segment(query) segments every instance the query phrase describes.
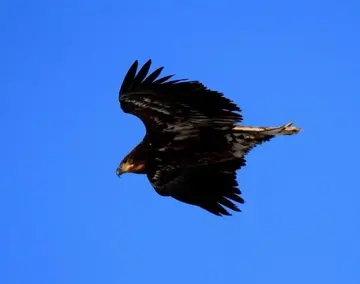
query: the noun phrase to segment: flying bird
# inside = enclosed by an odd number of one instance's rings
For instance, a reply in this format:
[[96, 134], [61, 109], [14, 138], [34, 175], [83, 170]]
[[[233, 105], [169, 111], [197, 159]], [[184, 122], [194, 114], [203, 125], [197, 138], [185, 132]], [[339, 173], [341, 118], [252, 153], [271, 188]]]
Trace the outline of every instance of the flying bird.
[[152, 186], [159, 195], [172, 197], [182, 202], [200, 207], [216, 215], [232, 215], [228, 210], [241, 211], [237, 204], [244, 203], [236, 178], [236, 171], [246, 164], [245, 155], [256, 146], [278, 135], [290, 135], [298, 133], [300, 129], [292, 126], [292, 122], [286, 124], [279, 127], [250, 127], [237, 125], [242, 121], [241, 109], [233, 102], [217, 91], [211, 90], [198, 81], [191, 81], [187, 79], [180, 79], [170, 80], [174, 75], [160, 77], [163, 66], [150, 73], [151, 60], [147, 61], [138, 71], [137, 59], [131, 66], [126, 74], [119, 91], [119, 102], [122, 110], [139, 118], [145, 125], [146, 133], [143, 139], [121, 162], [117, 168], [116, 172], [118, 176], [128, 173], [146, 174]]

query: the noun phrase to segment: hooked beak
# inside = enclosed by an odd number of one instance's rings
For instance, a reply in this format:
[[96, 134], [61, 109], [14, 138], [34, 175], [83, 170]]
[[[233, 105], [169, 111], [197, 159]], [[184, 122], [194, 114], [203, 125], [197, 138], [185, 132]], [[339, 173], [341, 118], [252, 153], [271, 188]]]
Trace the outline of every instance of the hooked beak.
[[119, 166], [116, 170], [116, 174], [119, 178], [123, 173], [123, 172], [121, 168]]

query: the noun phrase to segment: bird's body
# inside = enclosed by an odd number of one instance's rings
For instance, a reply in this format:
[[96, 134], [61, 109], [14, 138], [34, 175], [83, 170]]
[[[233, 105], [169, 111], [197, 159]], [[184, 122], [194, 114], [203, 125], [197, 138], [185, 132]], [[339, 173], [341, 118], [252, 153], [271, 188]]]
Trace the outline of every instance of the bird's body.
[[125, 77], [120, 89], [119, 100], [122, 111], [135, 115], [142, 120], [146, 128], [146, 134], [143, 140], [123, 159], [117, 170], [118, 175], [128, 172], [146, 174], [150, 182], [158, 194], [165, 196], [169, 196], [186, 203], [199, 206], [215, 215], [231, 215], [224, 207], [227, 207], [235, 211], [240, 211], [234, 202], [244, 203], [236, 179], [236, 171], [246, 164], [244, 156], [255, 146], [271, 139], [276, 135], [287, 135], [296, 133], [300, 130], [288, 124], [280, 127], [272, 127], [268, 128], [237, 126], [242, 119], [239, 107], [219, 93], [208, 89], [197, 81], [177, 80], [169, 81], [171, 75], [157, 79], [163, 68], [159, 68], [149, 75], [150, 59], [137, 74], [138, 61], [134, 62]]

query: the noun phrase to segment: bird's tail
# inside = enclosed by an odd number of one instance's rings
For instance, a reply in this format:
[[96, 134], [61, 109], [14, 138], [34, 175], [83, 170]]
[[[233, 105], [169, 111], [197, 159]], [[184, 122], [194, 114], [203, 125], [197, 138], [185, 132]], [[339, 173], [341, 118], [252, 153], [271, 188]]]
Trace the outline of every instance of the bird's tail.
[[278, 127], [263, 127], [235, 126], [233, 129], [233, 133], [236, 138], [236, 141], [234, 145], [234, 155], [240, 157], [249, 152], [254, 147], [272, 139], [274, 137], [280, 135], [291, 135], [299, 133], [301, 130], [300, 128], [292, 126], [292, 122], [288, 123]]
[[299, 133], [302, 129], [294, 126], [292, 126], [294, 122], [290, 122], [286, 124], [278, 127], [260, 127], [254, 126], [256, 127], [242, 126], [235, 126], [233, 129], [235, 133], [241, 133], [245, 135], [245, 134], [250, 136], [255, 135], [273, 136], [282, 135], [291, 135]]

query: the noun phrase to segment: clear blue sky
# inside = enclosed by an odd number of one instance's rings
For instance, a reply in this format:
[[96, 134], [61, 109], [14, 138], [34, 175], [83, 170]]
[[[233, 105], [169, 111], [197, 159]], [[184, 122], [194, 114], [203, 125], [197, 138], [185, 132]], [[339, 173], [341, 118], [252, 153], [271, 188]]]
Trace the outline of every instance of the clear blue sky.
[[[328, 283], [360, 283], [359, 159], [360, 55], [360, 1], [354, 1], [131, 1], [67, 1], [2, 1], [0, 5], [1, 46], [1, 102], [0, 225], [0, 282], [5, 284], [138, 283]], [[204, 82], [210, 88], [222, 91], [243, 109], [245, 125], [279, 125], [291, 120], [305, 129], [299, 136], [278, 138], [256, 149], [247, 156], [248, 166], [237, 173], [246, 201], [242, 212], [229, 218], [216, 217], [200, 209], [158, 196], [144, 176], [127, 175], [120, 179], [114, 174], [118, 162], [142, 139], [145, 130], [138, 118], [122, 113], [118, 104], [118, 89], [128, 68], [136, 58], [142, 63], [153, 58], [154, 67], [165, 66], [166, 73]]]

